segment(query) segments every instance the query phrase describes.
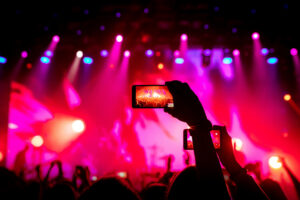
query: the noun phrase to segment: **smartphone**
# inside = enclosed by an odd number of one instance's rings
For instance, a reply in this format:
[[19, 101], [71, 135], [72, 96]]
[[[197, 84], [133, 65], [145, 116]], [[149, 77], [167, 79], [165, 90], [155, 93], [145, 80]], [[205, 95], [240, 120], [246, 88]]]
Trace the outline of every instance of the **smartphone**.
[[[220, 131], [218, 128], [215, 127], [214, 126], [210, 132], [213, 144], [215, 149], [219, 149], [221, 148]], [[184, 150], [193, 150], [193, 144], [192, 137], [190, 133], [190, 129], [184, 129], [183, 135], [184, 139], [183, 137]]]
[[133, 85], [132, 88], [132, 107], [135, 108], [157, 108], [174, 107], [173, 99], [172, 95], [168, 89], [169, 88], [165, 85]]

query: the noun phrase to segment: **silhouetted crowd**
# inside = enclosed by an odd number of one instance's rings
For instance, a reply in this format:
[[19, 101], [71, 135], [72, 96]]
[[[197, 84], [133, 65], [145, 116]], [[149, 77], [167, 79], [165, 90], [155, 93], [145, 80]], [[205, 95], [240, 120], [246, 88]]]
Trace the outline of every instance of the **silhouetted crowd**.
[[[188, 84], [177, 81], [165, 82], [173, 97], [174, 107], [163, 109], [168, 113], [174, 117], [188, 124], [193, 141], [195, 160], [195, 165], [189, 165], [189, 155], [185, 155], [185, 159], [187, 166], [183, 171], [173, 173], [169, 164], [173, 161], [171, 156], [167, 158], [167, 170], [157, 181], [148, 183], [145, 187], [138, 191], [131, 182], [128, 177], [121, 178], [120, 176], [112, 175], [103, 177], [96, 181], [91, 181], [90, 176], [89, 169], [81, 166], [76, 166], [72, 180], [66, 179], [63, 174], [62, 163], [57, 160], [52, 162], [48, 171], [45, 177], [41, 177], [41, 170], [39, 165], [35, 168], [36, 178], [32, 180], [25, 180], [23, 167], [15, 168], [13, 172], [5, 168], [0, 168], [0, 199], [53, 199], [57, 200], [62, 199], [78, 199], [82, 200], [89, 199], [140, 199], [147, 200], [208, 199], [288, 199], [277, 182], [271, 179], [263, 179], [261, 173], [261, 166], [259, 162], [255, 163], [250, 163], [243, 167], [238, 163], [235, 156], [231, 138], [224, 126], [217, 126], [221, 134], [221, 149], [215, 149], [210, 135], [212, 124], [207, 118], [204, 110], [198, 98], [190, 88]], [[284, 168], [290, 177], [293, 183], [299, 199], [300, 199], [300, 183], [287, 165], [284, 159], [280, 158]], [[50, 180], [49, 176], [51, 171], [54, 166], [58, 166], [58, 175]], [[22, 153], [15, 159], [22, 163], [24, 155]]]

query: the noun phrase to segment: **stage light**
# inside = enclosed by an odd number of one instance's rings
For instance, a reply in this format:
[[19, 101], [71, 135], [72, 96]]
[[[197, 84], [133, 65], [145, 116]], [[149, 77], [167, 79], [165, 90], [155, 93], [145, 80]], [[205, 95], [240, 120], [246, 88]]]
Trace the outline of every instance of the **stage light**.
[[101, 50], [100, 55], [103, 57], [107, 57], [108, 55], [108, 51], [106, 50]]
[[132, 157], [130, 156], [126, 156], [125, 159], [127, 162], [132, 162]]
[[55, 42], [59, 42], [60, 41], [60, 37], [58, 35], [54, 35], [56, 36], [53, 36], [52, 40]]
[[235, 56], [239, 56], [240, 55], [240, 51], [238, 49], [234, 49], [236, 50], [233, 50], [233, 55]]
[[17, 129], [18, 127], [19, 126], [13, 123], [9, 123], [8, 126], [9, 129]]
[[211, 50], [209, 49], [205, 49], [203, 52], [204, 55], [206, 56], [210, 56], [211, 54]]
[[93, 59], [90, 57], [84, 57], [83, 60], [84, 63], [87, 64], [92, 64], [93, 63]]
[[127, 173], [125, 172], [118, 172], [117, 175], [118, 177], [123, 178], [127, 178]]
[[50, 63], [50, 59], [47, 57], [42, 57], [41, 56], [40, 61], [45, 64], [49, 64]]
[[0, 162], [3, 160], [4, 156], [2, 152], [0, 152]]
[[283, 98], [285, 101], [290, 101], [291, 99], [291, 95], [289, 94], [285, 94]]
[[8, 61], [7, 60], [5, 57], [1, 57], [0, 55], [0, 64], [4, 64]]
[[175, 50], [174, 53], [175, 58], [176, 57], [180, 56], [180, 51], [179, 50]]
[[130, 57], [130, 52], [131, 51], [127, 50], [125, 51], [124, 52], [124, 56], [126, 57]]
[[152, 57], [154, 53], [153, 52], [151, 49], [148, 49], [148, 51], [147, 49], [145, 53], [147, 57]]
[[281, 162], [279, 157], [277, 156], [272, 156], [270, 157], [268, 162], [270, 167], [274, 169], [278, 169], [282, 167], [282, 162]]
[[42, 146], [44, 142], [43, 138], [39, 135], [34, 136], [31, 140], [31, 144], [35, 147], [41, 147]]
[[93, 181], [97, 181], [98, 180], [97, 176], [92, 176], [91, 180]]
[[121, 17], [121, 13], [119, 12], [117, 12], [116, 15], [117, 18], [120, 18]]
[[296, 56], [298, 54], [298, 50], [296, 48], [292, 48], [290, 51], [290, 53], [292, 56]]
[[186, 41], [188, 38], [187, 34], [182, 34], [181, 36], [181, 40], [184, 41]]
[[149, 9], [147, 8], [145, 8], [144, 11], [145, 14], [148, 14], [149, 13]]
[[79, 51], [76, 52], [76, 56], [79, 58], [82, 58], [83, 56], [83, 52], [79, 50]]
[[176, 58], [175, 61], [176, 64], [183, 64], [184, 63], [184, 59], [182, 58]]
[[163, 63], [159, 63], [157, 66], [158, 69], [161, 70], [164, 68], [164, 64]]
[[268, 55], [269, 51], [267, 48], [262, 48], [261, 50], [261, 54], [264, 55]]
[[252, 39], [255, 40], [259, 39], [260, 36], [259, 33], [255, 32], [252, 34]]
[[53, 52], [51, 50], [47, 50], [45, 53], [45, 56], [50, 57], [54, 56], [53, 55]]
[[117, 35], [116, 38], [117, 43], [118, 42], [122, 42], [123, 40], [123, 36], [121, 35]]
[[21, 54], [22, 59], [23, 58], [27, 58], [28, 56], [28, 55], [27, 51], [22, 51]]
[[242, 149], [243, 143], [241, 139], [237, 138], [232, 138], [232, 143], [235, 148], [235, 150], [240, 151]]
[[231, 57], [227, 57], [223, 58], [223, 63], [226, 64], [231, 64], [233, 60], [232, 59]]
[[80, 133], [84, 131], [85, 129], [85, 123], [81, 120], [75, 120], [74, 122], [73, 120], [72, 126], [72, 130], [77, 133]]
[[271, 57], [267, 59], [267, 63], [272, 64], [276, 64], [278, 62], [278, 58], [275, 57]]

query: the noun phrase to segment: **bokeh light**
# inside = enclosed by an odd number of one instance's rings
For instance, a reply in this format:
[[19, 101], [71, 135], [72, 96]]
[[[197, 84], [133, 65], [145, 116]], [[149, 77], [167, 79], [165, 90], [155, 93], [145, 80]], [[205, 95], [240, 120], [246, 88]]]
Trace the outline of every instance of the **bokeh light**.
[[44, 142], [43, 138], [39, 135], [34, 136], [31, 140], [31, 144], [35, 147], [41, 147], [42, 146]]
[[291, 95], [289, 94], [285, 94], [283, 98], [285, 101], [290, 101], [291, 99]]
[[292, 56], [296, 56], [298, 54], [298, 50], [296, 48], [292, 48], [290, 51], [290, 53]]
[[159, 63], [157, 66], [158, 69], [161, 70], [164, 68], [164, 64], [163, 63]]
[[82, 58], [83, 56], [83, 52], [79, 50], [80, 51], [77, 51], [76, 55], [78, 58]]
[[27, 58], [28, 56], [28, 52], [26, 51], [22, 51], [21, 54], [22, 59], [23, 58]]
[[267, 59], [267, 63], [272, 64], [276, 64], [278, 62], [278, 58], [275, 57], [271, 57]]
[[226, 64], [231, 64], [233, 60], [232, 59], [231, 57], [227, 57], [223, 58], [223, 63]]
[[116, 38], [117, 43], [118, 42], [122, 42], [123, 40], [123, 36], [121, 35], [117, 35]]
[[278, 169], [282, 167], [282, 162], [281, 162], [279, 157], [277, 156], [272, 156], [270, 157], [268, 162], [270, 167], [274, 169]]
[[58, 35], [54, 35], [56, 36], [53, 36], [52, 40], [55, 42], [59, 42], [60, 41], [60, 37]]
[[240, 55], [240, 51], [238, 49], [234, 49], [236, 50], [233, 50], [233, 55], [235, 56], [239, 56]]
[[77, 133], [80, 133], [84, 131], [85, 129], [85, 124], [82, 120], [78, 119], [78, 120], [73, 121], [72, 126], [72, 130]]
[[255, 40], [259, 39], [260, 37], [259, 33], [255, 32], [252, 34], [252, 39]]
[[87, 64], [92, 64], [93, 63], [93, 59], [90, 57], [84, 57], [83, 60], [84, 63]]
[[182, 34], [180, 38], [181, 38], [182, 41], [186, 41], [188, 38], [187, 34]]
[[41, 56], [40, 61], [45, 64], [49, 64], [50, 63], [50, 59], [47, 57], [42, 57]]

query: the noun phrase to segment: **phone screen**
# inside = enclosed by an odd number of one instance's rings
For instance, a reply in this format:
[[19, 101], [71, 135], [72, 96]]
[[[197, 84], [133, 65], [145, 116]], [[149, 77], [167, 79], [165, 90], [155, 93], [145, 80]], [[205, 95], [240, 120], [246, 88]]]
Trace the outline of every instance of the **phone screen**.
[[159, 108], [170, 107], [174, 107], [173, 98], [170, 92], [169, 91], [167, 86], [163, 85], [136, 85], [132, 86], [132, 107], [135, 108]]
[[[192, 150], [193, 148], [193, 144], [192, 137], [189, 130], [191, 129], [184, 129], [184, 150]], [[213, 144], [215, 149], [219, 149], [221, 148], [220, 131], [221, 130], [214, 129], [210, 131], [211, 136]]]

